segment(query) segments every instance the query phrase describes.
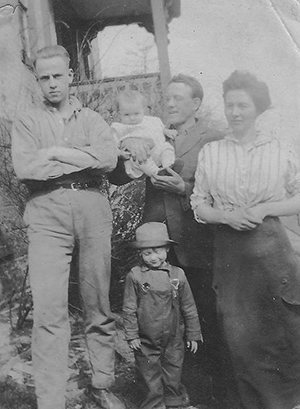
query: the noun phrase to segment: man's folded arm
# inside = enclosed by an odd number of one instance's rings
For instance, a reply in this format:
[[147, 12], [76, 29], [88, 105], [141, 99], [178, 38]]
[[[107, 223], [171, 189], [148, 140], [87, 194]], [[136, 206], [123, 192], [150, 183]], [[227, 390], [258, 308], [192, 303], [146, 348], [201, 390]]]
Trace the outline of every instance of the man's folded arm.
[[117, 153], [114, 141], [109, 126], [102, 119], [99, 114], [93, 113], [89, 122], [89, 136], [90, 142], [88, 146], [76, 146], [73, 148], [54, 146], [39, 149], [34, 138], [34, 130], [30, 125], [30, 118], [25, 118], [17, 120], [13, 126], [12, 137], [12, 156], [14, 168], [17, 175], [21, 181], [32, 180], [46, 180], [58, 178], [63, 175], [87, 169], [96, 169], [100, 170], [104, 173], [113, 170], [116, 165], [117, 159]]
[[[36, 142], [33, 137], [33, 135], [28, 122], [23, 119], [19, 119], [14, 122], [12, 133], [12, 159], [15, 172], [17, 176], [21, 181], [32, 180], [45, 180], [60, 177], [63, 173], [63, 167], [61, 163], [49, 160], [45, 149], [38, 149]], [[71, 174], [74, 170], [70, 170]]]
[[117, 166], [117, 149], [115, 140], [113, 136], [111, 128], [109, 126], [98, 113], [88, 109], [85, 109], [83, 113], [85, 124], [85, 128], [89, 138], [89, 145], [85, 146], [75, 146], [75, 151], [77, 150], [86, 155], [79, 155], [79, 152], [74, 152], [73, 157], [71, 153], [68, 160], [74, 160], [74, 163], [83, 168], [88, 168], [101, 170], [104, 173], [112, 171]]

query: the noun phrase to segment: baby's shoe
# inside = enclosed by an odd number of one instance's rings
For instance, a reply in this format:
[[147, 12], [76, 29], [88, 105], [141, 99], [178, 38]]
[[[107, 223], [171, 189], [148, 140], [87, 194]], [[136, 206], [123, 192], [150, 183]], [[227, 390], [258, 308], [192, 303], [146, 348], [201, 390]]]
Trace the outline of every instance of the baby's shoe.
[[[172, 170], [179, 174], [181, 171], [184, 165], [184, 161], [182, 159], [178, 158], [176, 158], [174, 164], [171, 166], [170, 167]], [[169, 172], [164, 168], [160, 170], [159, 170], [157, 174], [160, 176], [171, 176]]]

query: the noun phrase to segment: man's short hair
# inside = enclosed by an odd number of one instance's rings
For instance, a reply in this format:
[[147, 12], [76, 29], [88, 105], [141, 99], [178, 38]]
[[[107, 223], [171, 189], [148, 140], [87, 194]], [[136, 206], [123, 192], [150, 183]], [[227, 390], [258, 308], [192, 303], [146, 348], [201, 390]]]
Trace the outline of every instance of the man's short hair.
[[116, 107], [118, 111], [119, 109], [119, 104], [123, 102], [129, 104], [138, 103], [142, 105], [144, 107], [145, 102], [144, 97], [138, 90], [127, 89], [119, 92], [116, 97]]
[[57, 45], [52, 45], [50, 46], [46, 46], [36, 52], [35, 58], [33, 62], [34, 69], [36, 67], [36, 63], [38, 59], [45, 59], [59, 56], [60, 57], [65, 61], [68, 66], [69, 66], [70, 62], [70, 57], [68, 52], [63, 46]]
[[170, 80], [169, 84], [174, 83], [182, 83], [188, 86], [192, 89], [192, 97], [195, 98], [199, 98], [202, 102], [204, 94], [203, 89], [199, 81], [193, 77], [183, 74], [179, 74], [175, 76]]

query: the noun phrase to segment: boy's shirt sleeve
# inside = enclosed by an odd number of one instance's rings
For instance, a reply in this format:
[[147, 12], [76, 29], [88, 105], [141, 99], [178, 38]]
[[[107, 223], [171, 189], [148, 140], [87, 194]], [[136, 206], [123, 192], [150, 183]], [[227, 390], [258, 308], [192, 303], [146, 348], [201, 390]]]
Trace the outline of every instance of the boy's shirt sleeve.
[[124, 294], [123, 305], [123, 315], [125, 335], [125, 339], [128, 341], [139, 338], [139, 332], [137, 316], [138, 301], [137, 292], [137, 284], [134, 279], [132, 270], [130, 271], [126, 277], [125, 282]]
[[189, 284], [185, 275], [184, 276], [183, 281], [181, 285], [180, 294], [180, 307], [182, 315], [184, 319], [186, 339], [189, 341], [199, 341], [203, 342], [203, 337], [198, 315], [196, 306], [192, 292]]

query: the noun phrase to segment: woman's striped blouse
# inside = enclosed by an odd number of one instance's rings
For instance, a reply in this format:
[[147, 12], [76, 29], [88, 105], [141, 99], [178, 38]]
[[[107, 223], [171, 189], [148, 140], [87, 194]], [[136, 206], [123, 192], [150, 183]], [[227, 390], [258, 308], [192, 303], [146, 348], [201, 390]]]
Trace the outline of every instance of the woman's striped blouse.
[[[191, 200], [191, 205], [193, 210], [202, 203], [206, 203], [220, 210], [231, 210], [241, 207], [251, 207], [262, 202], [280, 201], [285, 198], [287, 194], [293, 195], [300, 192], [300, 172], [299, 161], [293, 147], [282, 144], [276, 139], [258, 135], [253, 144], [249, 145], [241, 145], [231, 134], [224, 139], [206, 144], [200, 152], [195, 177], [195, 184]], [[195, 218], [200, 221], [198, 217]]]

